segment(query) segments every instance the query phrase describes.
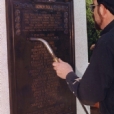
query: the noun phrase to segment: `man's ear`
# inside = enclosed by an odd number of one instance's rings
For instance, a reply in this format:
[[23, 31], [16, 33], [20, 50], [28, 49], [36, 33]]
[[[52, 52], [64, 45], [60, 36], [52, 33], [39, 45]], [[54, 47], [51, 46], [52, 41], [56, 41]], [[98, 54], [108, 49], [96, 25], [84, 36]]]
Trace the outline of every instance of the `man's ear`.
[[106, 13], [107, 9], [105, 8], [103, 4], [100, 4], [99, 9], [100, 16], [101, 15], [104, 17]]

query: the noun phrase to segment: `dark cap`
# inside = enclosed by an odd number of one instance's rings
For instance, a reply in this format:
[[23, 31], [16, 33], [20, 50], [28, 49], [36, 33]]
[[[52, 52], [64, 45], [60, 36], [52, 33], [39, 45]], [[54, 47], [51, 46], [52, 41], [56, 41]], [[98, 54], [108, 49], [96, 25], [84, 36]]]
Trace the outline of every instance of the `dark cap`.
[[103, 4], [114, 16], [114, 0], [97, 0], [98, 4]]
[[114, 0], [97, 0], [98, 3], [103, 3], [101, 2], [105, 3], [104, 2], [114, 6]]

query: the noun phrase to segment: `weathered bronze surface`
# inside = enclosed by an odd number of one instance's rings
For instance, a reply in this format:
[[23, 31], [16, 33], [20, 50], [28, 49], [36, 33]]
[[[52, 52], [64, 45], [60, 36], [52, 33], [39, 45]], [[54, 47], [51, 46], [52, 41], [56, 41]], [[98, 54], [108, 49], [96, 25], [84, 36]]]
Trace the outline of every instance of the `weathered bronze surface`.
[[60, 58], [68, 62], [74, 67], [74, 51], [73, 20], [72, 1], [64, 0], [7, 0], [6, 2], [7, 10], [6, 8], [7, 18], [7, 23], [8, 41], [9, 75], [10, 86], [11, 110], [11, 114], [76, 114], [76, 108], [75, 97], [70, 91], [65, 81], [57, 77], [55, 72], [52, 67], [52, 63], [53, 61], [51, 56], [44, 45], [40, 42], [36, 41], [31, 41], [30, 38], [33, 37], [42, 38], [46, 40], [50, 45], [54, 51], [55, 54]]

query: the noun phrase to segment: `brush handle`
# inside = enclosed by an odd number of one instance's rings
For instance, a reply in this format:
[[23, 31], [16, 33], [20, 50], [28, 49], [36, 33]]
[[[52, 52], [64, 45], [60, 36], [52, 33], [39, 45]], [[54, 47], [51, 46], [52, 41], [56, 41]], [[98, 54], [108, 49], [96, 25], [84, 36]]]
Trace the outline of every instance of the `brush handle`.
[[55, 54], [52, 54], [53, 61], [55, 62], [59, 62], [58, 57], [55, 56]]
[[54, 57], [53, 60], [55, 62], [59, 62], [58, 58], [56, 57]]

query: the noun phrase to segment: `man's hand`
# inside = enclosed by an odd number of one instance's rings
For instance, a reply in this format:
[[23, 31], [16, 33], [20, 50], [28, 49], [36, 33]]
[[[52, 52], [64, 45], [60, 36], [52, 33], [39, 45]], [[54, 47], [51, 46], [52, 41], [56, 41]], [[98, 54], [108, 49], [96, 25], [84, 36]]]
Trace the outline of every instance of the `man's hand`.
[[66, 79], [66, 76], [68, 73], [73, 71], [72, 67], [67, 63], [63, 61], [60, 59], [58, 59], [58, 62], [53, 62], [53, 64], [52, 64], [54, 68], [55, 72], [56, 70], [57, 76], [58, 76], [63, 79]]
[[95, 48], [95, 44], [92, 44], [90, 48], [90, 50], [93, 50]]

